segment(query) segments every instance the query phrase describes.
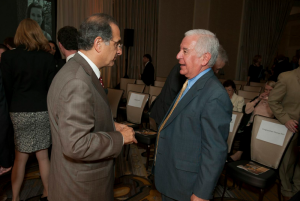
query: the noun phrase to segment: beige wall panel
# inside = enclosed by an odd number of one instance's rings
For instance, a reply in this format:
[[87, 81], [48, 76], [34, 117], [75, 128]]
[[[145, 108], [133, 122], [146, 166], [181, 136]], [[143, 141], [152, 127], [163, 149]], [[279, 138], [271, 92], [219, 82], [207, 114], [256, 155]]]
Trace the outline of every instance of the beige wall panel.
[[157, 69], [156, 76], [163, 77], [167, 77], [170, 71], [175, 64], [178, 63], [176, 56], [179, 51], [179, 47], [182, 40], [185, 32], [193, 28], [194, 0], [185, 0], [184, 2], [181, 0], [163, 0], [159, 2], [159, 20], [158, 29], [157, 64]]
[[239, 45], [241, 28], [241, 23], [243, 11], [243, 5], [244, 1], [240, 0], [211, 0], [210, 5], [209, 30], [215, 33], [218, 38], [220, 42], [228, 54], [229, 62], [224, 68], [225, 75], [224, 78], [227, 79], [235, 79], [236, 68], [237, 62]]

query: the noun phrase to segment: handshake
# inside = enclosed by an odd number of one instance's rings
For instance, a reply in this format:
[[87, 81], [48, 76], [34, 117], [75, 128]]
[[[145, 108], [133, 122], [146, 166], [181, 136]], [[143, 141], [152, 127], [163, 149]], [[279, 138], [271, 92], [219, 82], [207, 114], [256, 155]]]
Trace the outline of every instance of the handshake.
[[126, 125], [118, 123], [115, 122], [115, 127], [117, 132], [118, 131], [122, 134], [124, 141], [124, 145], [128, 144], [137, 143], [137, 141], [135, 137], [135, 133], [133, 129], [134, 128], [129, 127]]

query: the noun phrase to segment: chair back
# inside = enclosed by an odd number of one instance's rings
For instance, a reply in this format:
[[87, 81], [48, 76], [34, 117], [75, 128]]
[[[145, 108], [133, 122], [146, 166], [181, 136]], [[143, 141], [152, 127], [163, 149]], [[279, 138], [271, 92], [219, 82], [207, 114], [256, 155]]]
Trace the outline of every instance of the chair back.
[[223, 84], [226, 80], [227, 79], [219, 79], [219, 81]]
[[127, 84], [127, 89], [126, 93], [127, 93], [126, 99], [128, 95], [129, 90], [130, 91], [142, 93], [144, 91], [145, 85], [139, 84], [129, 84], [131, 83]]
[[136, 80], [136, 84], [146, 84], [142, 81], [144, 80]]
[[265, 87], [266, 83], [260, 83], [254, 82], [250, 82], [250, 86], [262, 87], [263, 89]]
[[244, 103], [245, 105], [253, 99], [250, 99], [244, 98]]
[[156, 95], [152, 95], [151, 97], [150, 95], [150, 99], [149, 104], [150, 102], [149, 106], [149, 108], [157, 97]]
[[144, 89], [143, 93], [149, 94], [150, 86], [146, 85]]
[[[156, 96], [158, 96], [160, 93], [162, 89], [162, 87], [150, 86], [149, 92], [150, 98], [155, 95]], [[152, 103], [150, 103], [152, 101], [149, 101], [149, 106], [149, 108]]]
[[107, 88], [108, 92], [107, 96], [113, 116], [114, 119], [117, 118], [117, 111], [119, 103], [122, 97], [124, 91], [123, 90]]
[[163, 87], [165, 83], [166, 82], [159, 81], [155, 81], [154, 84], [154, 86]]
[[120, 89], [124, 91], [126, 93], [123, 93], [123, 98], [126, 98], [127, 94], [126, 91], [127, 93], [127, 84], [130, 83], [134, 84], [136, 80], [135, 79], [121, 78], [120, 81]]
[[254, 86], [244, 86], [243, 89], [244, 91], [255, 92], [259, 92], [260, 93], [262, 89], [262, 87]]
[[232, 120], [230, 124], [230, 129], [227, 141], [228, 147], [228, 153], [230, 153], [234, 139], [235, 136], [241, 121], [242, 117], [243, 117], [243, 113], [233, 111], [232, 114]]
[[167, 78], [165, 77], [156, 77], [156, 81], [158, 81], [165, 82]]
[[246, 98], [247, 99], [251, 99], [251, 100], [257, 96], [259, 96], [259, 92], [252, 92], [241, 90], [239, 90], [238, 93], [238, 95], [243, 97], [245, 99]]
[[149, 98], [149, 94], [139, 93], [131, 91], [129, 91], [128, 94], [127, 104], [126, 107], [127, 121], [133, 123], [137, 124], [141, 124], [142, 116], [145, 106]]
[[237, 91], [242, 89], [242, 85], [240, 84], [236, 84], [236, 89]]
[[232, 81], [236, 84], [241, 84], [239, 85], [245, 86], [247, 83], [247, 81], [242, 81], [234, 80]]
[[[251, 160], [259, 163], [271, 168], [276, 169], [278, 168], [282, 157], [289, 143], [293, 136], [293, 134], [291, 131], [287, 130], [285, 126], [281, 124], [278, 120], [266, 117], [255, 115], [253, 125], [251, 143]], [[274, 144], [274, 142], [281, 144]], [[281, 141], [277, 139], [283, 139]]]

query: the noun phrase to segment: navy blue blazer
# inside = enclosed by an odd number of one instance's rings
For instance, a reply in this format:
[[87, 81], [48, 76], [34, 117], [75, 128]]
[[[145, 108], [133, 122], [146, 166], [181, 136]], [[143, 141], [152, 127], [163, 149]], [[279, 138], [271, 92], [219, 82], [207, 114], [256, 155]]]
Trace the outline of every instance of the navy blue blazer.
[[213, 192], [225, 163], [227, 154], [227, 141], [233, 106], [227, 93], [222, 85], [211, 70], [201, 77], [191, 88], [180, 101], [162, 130], [158, 141], [157, 156], [154, 170], [155, 174], [155, 184], [158, 191], [171, 198], [182, 201], [187, 200], [194, 194], [203, 199], [211, 199]]

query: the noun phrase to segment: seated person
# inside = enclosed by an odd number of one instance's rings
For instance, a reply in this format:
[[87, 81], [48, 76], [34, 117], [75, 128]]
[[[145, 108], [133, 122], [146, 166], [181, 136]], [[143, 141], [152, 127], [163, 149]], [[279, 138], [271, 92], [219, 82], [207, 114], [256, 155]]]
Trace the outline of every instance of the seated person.
[[250, 158], [250, 151], [251, 135], [253, 123], [253, 119], [255, 115], [260, 115], [262, 116], [274, 118], [274, 115], [269, 106], [268, 101], [268, 97], [271, 91], [274, 87], [276, 82], [272, 81], [268, 81], [265, 86], [264, 93], [261, 94], [249, 102], [243, 107], [243, 111], [244, 115], [239, 127], [239, 132], [241, 136], [240, 144], [237, 152], [226, 159], [230, 162], [231, 161], [236, 161], [241, 159], [241, 158], [243, 154], [243, 158], [248, 159]]
[[242, 112], [242, 111], [244, 104], [244, 98], [240, 96], [239, 96], [235, 93], [236, 91], [236, 87], [235, 83], [231, 80], [228, 80], [224, 82], [223, 85], [225, 88], [230, 98], [233, 105], [233, 111], [238, 112]]

